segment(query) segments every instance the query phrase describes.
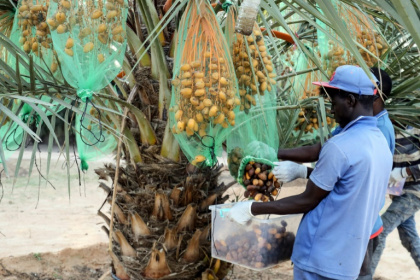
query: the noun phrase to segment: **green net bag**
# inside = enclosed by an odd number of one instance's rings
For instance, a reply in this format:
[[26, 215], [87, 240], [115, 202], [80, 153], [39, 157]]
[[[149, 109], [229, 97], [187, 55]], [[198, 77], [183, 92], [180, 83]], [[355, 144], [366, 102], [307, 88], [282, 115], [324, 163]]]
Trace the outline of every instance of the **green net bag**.
[[[59, 64], [53, 48], [53, 46], [50, 29], [47, 23], [47, 13], [49, 6], [49, 0], [20, 0], [18, 3], [11, 34], [11, 41], [22, 48], [21, 49], [32, 57], [35, 64], [45, 71], [45, 73], [51, 74], [52, 73], [55, 79], [61, 80], [62, 78], [59, 68]], [[20, 74], [28, 81], [29, 71], [24, 67], [20, 67]], [[8, 62], [14, 69], [16, 66], [16, 59], [12, 56], [8, 56]], [[39, 73], [45, 77], [43, 78], [50, 76]]]
[[[374, 66], [378, 61], [375, 57], [380, 57], [387, 53], [389, 47], [382, 35], [378, 32], [373, 19], [360, 11], [354, 7], [341, 2], [342, 1], [333, 1], [336, 10], [346, 26], [352, 38], [365, 48], [358, 47], [359, 51], [367, 65], [370, 67]], [[350, 64], [355, 65], [356, 61], [349, 51], [345, 49], [336, 42], [330, 39], [319, 29], [317, 30], [318, 42], [318, 46], [322, 56], [323, 62], [323, 67], [330, 77], [338, 66]], [[334, 34], [334, 31], [319, 20], [316, 20], [318, 24], [331, 34]], [[335, 38], [340, 41], [340, 40], [336, 34]]]
[[[49, 8], [47, 22], [50, 28], [54, 46], [60, 60], [63, 76], [70, 85], [77, 89], [77, 96], [86, 104], [82, 105], [84, 116], [92, 108], [96, 108], [92, 102], [94, 92], [99, 91], [112, 81], [120, 71], [124, 57], [127, 43], [126, 38], [127, 0], [89, 1], [70, 1], [63, 0], [59, 2], [51, 2]], [[82, 170], [86, 170], [88, 166], [86, 162], [86, 151], [96, 145], [103, 146], [106, 140], [102, 130], [102, 124], [98, 122], [98, 128], [92, 124], [85, 123], [84, 117], [79, 117], [76, 130], [80, 132], [76, 135], [78, 146], [79, 155], [82, 159]], [[89, 124], [94, 130], [88, 130]]]
[[[86, 113], [76, 116], [75, 124], [76, 138], [76, 142], [82, 170], [87, 170], [89, 161], [98, 160], [111, 154], [115, 151], [117, 144], [115, 137], [111, 135], [109, 130], [105, 131], [103, 127], [103, 121], [99, 122], [94, 122], [86, 117]], [[107, 114], [95, 109], [93, 104], [88, 104], [86, 112], [87, 112], [96, 119], [103, 120], [110, 125], [111, 120]], [[79, 109], [84, 110], [84, 107]], [[114, 130], [116, 127], [114, 124]]]
[[276, 117], [276, 74], [266, 45], [260, 29], [255, 22], [251, 36], [245, 36], [234, 32], [235, 20], [235, 10], [233, 6], [229, 10], [225, 34], [230, 45], [235, 69], [235, 73], [238, 80], [240, 99], [240, 111], [236, 118], [236, 125], [227, 138], [228, 165], [231, 175], [236, 178], [238, 175], [238, 169], [243, 157], [249, 155], [273, 161], [277, 159], [277, 150], [279, 146], [279, 140]]
[[64, 77], [69, 84], [78, 90], [78, 96], [84, 101], [92, 98], [92, 93], [105, 87], [120, 71], [126, 48], [126, 32], [127, 2], [123, 0], [94, 1], [67, 1], [63, 0], [59, 2], [51, 2], [48, 12], [48, 17], [47, 22], [50, 27], [55, 51], [56, 51], [60, 60]]
[[[318, 86], [311, 84], [316, 81], [322, 81], [324, 78], [319, 70], [310, 70], [312, 69], [316, 69], [316, 65], [303, 53], [299, 52], [295, 60], [296, 62], [295, 72], [308, 71], [304, 74], [301, 74], [291, 79], [293, 86], [293, 91], [300, 94], [300, 99], [315, 98], [319, 97], [320, 93], [320, 90]], [[312, 134], [314, 139], [316, 138], [317, 134], [316, 132], [322, 124], [320, 117], [315, 109], [309, 108], [310, 109], [302, 108], [299, 113], [295, 129], [298, 133], [302, 128], [305, 134]], [[334, 118], [328, 116], [326, 118], [327, 124], [331, 130], [336, 124]], [[311, 52], [314, 49], [307, 47]]]
[[270, 201], [274, 200], [273, 196], [276, 197], [279, 193], [281, 185], [277, 180], [271, 171], [274, 167], [274, 164], [270, 161], [263, 158], [259, 158], [250, 156], [245, 156], [240, 164], [239, 169], [237, 180], [246, 190], [244, 194], [245, 198], [252, 198], [258, 201], [260, 200], [264, 202]]
[[[45, 0], [19, 0], [15, 15], [10, 39], [26, 53], [31, 57], [36, 68], [38, 74], [48, 81], [54, 82], [58, 81], [62, 83], [63, 79], [60, 69], [58, 58], [54, 49], [49, 25], [47, 23], [47, 13], [49, 6], [49, 1]], [[19, 72], [21, 76], [26, 82], [30, 82], [30, 74], [28, 69], [22, 65], [22, 56], [19, 66]], [[48, 96], [42, 94], [41, 100], [52, 104], [58, 107], [50, 107], [57, 113], [66, 107], [60, 105], [56, 102], [52, 101]], [[7, 62], [14, 70], [16, 67], [16, 58], [12, 55], [7, 55]], [[47, 116], [51, 116], [52, 113], [41, 106], [41, 108]], [[70, 102], [67, 98], [65, 102]], [[24, 62], [29, 63], [29, 61]]]
[[175, 55], [171, 104], [169, 115], [170, 124], [175, 137], [187, 158], [194, 164], [213, 166], [216, 162], [216, 155], [220, 155], [222, 150], [222, 143], [230, 131], [235, 125], [240, 103], [234, 69], [227, 45], [214, 13], [213, 9], [207, 0], [189, 1], [180, 23]]
[[[321, 72], [318, 70], [310, 70], [317, 68], [313, 61], [308, 58], [303, 52], [298, 52], [294, 59], [295, 63], [294, 71], [298, 73], [303, 72], [307, 72], [296, 76], [291, 78], [291, 81], [293, 85], [293, 91], [298, 94], [300, 99], [304, 99], [312, 97], [316, 97], [319, 96], [319, 88], [311, 83], [317, 81], [322, 81], [323, 79]], [[313, 53], [313, 50], [309, 47], [306, 48]]]

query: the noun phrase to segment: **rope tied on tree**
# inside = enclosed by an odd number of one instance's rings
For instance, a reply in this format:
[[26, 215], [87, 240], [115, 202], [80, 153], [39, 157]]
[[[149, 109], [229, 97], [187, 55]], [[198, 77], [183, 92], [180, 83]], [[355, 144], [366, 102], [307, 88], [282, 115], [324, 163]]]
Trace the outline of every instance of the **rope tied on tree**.
[[223, 3], [219, 1], [216, 3], [221, 6], [224, 11], [227, 12], [230, 6], [234, 5], [233, 4], [231, 1], [227, 0], [223, 2]]
[[[213, 164], [211, 167], [217, 166], [218, 162], [215, 151], [215, 138], [212, 136], [208, 135], [204, 135], [204, 136], [200, 138], [201, 144], [205, 147], [209, 149], [209, 153], [211, 157], [211, 161]], [[211, 144], [206, 144], [205, 142], [205, 138], [210, 138], [211, 140]]]
[[[5, 143], [5, 148], [9, 151], [14, 151], [19, 150], [22, 144], [23, 139], [20, 139], [20, 144], [16, 139], [16, 132], [19, 127], [20, 126], [18, 126], [14, 128], [7, 137]], [[15, 149], [11, 148], [10, 147], [8, 143], [9, 143], [9, 139], [13, 134], [13, 142], [16, 146], [16, 148]]]
[[[93, 91], [89, 89], [80, 89], [77, 91], [77, 95], [85, 104], [84, 109], [82, 115], [80, 119], [80, 129], [79, 127], [80, 138], [85, 145], [89, 146], [93, 146], [104, 142], [105, 138], [102, 125], [101, 117], [101, 113], [99, 109], [95, 105], [92, 101], [93, 97]], [[98, 116], [98, 124], [99, 134], [95, 134], [90, 125], [86, 126], [84, 123], [85, 118], [88, 111], [88, 107], [90, 104], [94, 110], [95, 110]], [[86, 159], [83, 155], [79, 155], [81, 162], [81, 171], [87, 171], [89, 166]], [[83, 136], [83, 130], [92, 137], [88, 139], [94, 139], [94, 141], [86, 141], [87, 137]]]
[[[21, 131], [19, 134], [18, 130], [24, 131], [23, 130], [19, 125], [16, 125], [6, 138], [5, 144], [5, 148], [9, 151], [16, 151], [20, 149], [22, 145], [23, 141], [23, 134]], [[25, 113], [22, 117], [22, 121], [30, 125], [34, 123], [35, 122], [38, 126], [40, 122], [40, 117], [38, 114], [29, 112]], [[11, 148], [10, 145], [12, 144], [16, 145], [16, 148]], [[9, 141], [9, 140], [12, 135], [12, 141]]]
[[77, 95], [83, 102], [87, 102], [91, 100], [92, 100], [94, 92], [90, 89], [78, 89], [77, 91]]

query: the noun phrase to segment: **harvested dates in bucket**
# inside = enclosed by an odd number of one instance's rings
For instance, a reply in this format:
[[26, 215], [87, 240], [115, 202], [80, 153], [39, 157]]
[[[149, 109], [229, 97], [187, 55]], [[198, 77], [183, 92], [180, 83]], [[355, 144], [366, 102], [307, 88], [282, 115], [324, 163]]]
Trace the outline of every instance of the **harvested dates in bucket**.
[[212, 257], [216, 258], [255, 270], [260, 270], [268, 268], [290, 259], [293, 249], [295, 237], [302, 215], [286, 215], [282, 216], [274, 215], [270, 215], [268, 220], [265, 216], [257, 216], [253, 218], [249, 224], [243, 225], [236, 223], [229, 218], [229, 214], [230, 208], [235, 204], [224, 204], [209, 207], [212, 211]]

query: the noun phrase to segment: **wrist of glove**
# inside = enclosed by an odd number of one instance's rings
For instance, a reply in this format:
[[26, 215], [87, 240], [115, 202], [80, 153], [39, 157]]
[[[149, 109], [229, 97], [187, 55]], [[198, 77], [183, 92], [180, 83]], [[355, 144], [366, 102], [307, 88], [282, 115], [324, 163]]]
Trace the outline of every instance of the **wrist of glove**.
[[404, 168], [394, 168], [391, 172], [390, 176], [390, 180], [389, 180], [391, 184], [394, 184], [400, 181], [409, 176], [407, 172], [407, 170], [404, 166]]
[[275, 167], [274, 167], [272, 172], [277, 179], [278, 180], [286, 183], [294, 180], [300, 178], [307, 178], [307, 167], [301, 164], [298, 164], [294, 162], [290, 161], [284, 161], [280, 162], [274, 162]]
[[251, 205], [257, 201], [251, 200], [248, 201], [234, 203], [236, 204], [230, 209], [229, 214], [230, 219], [242, 225], [244, 225], [254, 217], [254, 216], [251, 211]]
[[409, 177], [407, 170], [407, 168], [402, 168], [401, 174], [403, 178], [405, 178]]

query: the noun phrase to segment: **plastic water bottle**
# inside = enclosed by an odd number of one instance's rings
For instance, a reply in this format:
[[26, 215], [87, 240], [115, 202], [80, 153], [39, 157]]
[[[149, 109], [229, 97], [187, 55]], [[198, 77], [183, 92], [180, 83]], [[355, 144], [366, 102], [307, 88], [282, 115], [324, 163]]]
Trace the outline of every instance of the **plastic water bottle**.
[[253, 31], [254, 24], [258, 13], [260, 2], [262, 0], [244, 0], [241, 5], [239, 9], [239, 12], [235, 28], [235, 31], [238, 33], [249, 36]]
[[403, 189], [406, 179], [407, 178], [403, 178], [402, 180], [398, 182], [393, 186], [388, 186], [387, 190], [387, 194], [393, 195], [396, 196], [401, 196], [403, 193]]

